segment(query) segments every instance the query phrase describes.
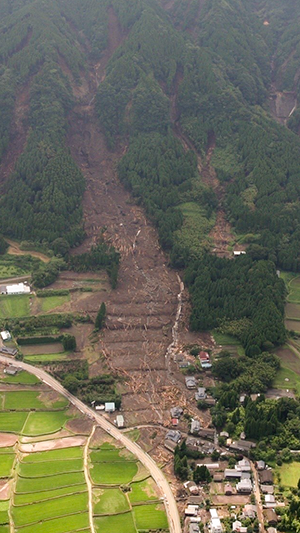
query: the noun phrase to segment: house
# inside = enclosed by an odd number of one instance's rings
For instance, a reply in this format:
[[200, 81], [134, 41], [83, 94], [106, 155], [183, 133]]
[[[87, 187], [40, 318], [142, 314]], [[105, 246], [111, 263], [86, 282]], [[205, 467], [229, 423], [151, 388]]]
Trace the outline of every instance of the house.
[[11, 340], [11, 335], [9, 331], [2, 331], [0, 334], [3, 341], [6, 341]]
[[276, 501], [274, 495], [270, 494], [266, 494], [265, 497], [265, 506], [268, 507], [272, 507], [272, 508], [276, 506]]
[[192, 420], [191, 425], [190, 432], [193, 434], [199, 434], [199, 433], [201, 426], [199, 421], [197, 420]]
[[198, 356], [200, 361], [207, 362], [209, 362], [210, 361], [210, 357], [208, 353], [203, 351], [200, 351], [199, 356]]
[[216, 404], [216, 400], [214, 398], [210, 397], [207, 396], [205, 400], [206, 405], [211, 406], [217, 405]]
[[194, 376], [187, 376], [185, 379], [185, 383], [187, 388], [190, 389], [196, 389], [197, 385], [196, 380]]
[[188, 516], [197, 516], [199, 507], [198, 505], [188, 505], [185, 509], [185, 515]]
[[195, 482], [191, 481], [187, 481], [189, 482], [184, 483], [184, 487], [192, 494], [196, 495], [199, 494], [199, 489]]
[[18, 350], [14, 348], [10, 348], [6, 346], [1, 346], [0, 348], [0, 352], [6, 355], [8, 355], [15, 356], [18, 352]]
[[199, 431], [199, 435], [200, 437], [214, 441], [215, 435], [215, 430], [213, 429], [208, 428], [204, 428]]
[[216, 470], [220, 468], [220, 467], [219, 463], [197, 463], [197, 466], [201, 467], [202, 466], [206, 466], [208, 470]]
[[197, 523], [190, 523], [189, 526], [189, 533], [200, 533], [200, 531], [199, 527]]
[[174, 453], [175, 449], [177, 445], [177, 443], [171, 440], [167, 439], [165, 439], [164, 443], [164, 447], [170, 451], [170, 452]]
[[238, 440], [240, 441], [235, 441], [231, 443], [230, 448], [231, 451], [238, 452], [242, 452], [248, 454], [251, 449], [256, 447], [256, 445], [254, 442], [245, 440]]
[[213, 480], [216, 482], [222, 482], [223, 480], [223, 473], [219, 472], [215, 472], [213, 476]]
[[243, 512], [243, 516], [244, 518], [248, 518], [255, 519], [257, 514], [257, 510], [256, 505], [248, 504], [247, 503], [244, 507]]
[[116, 420], [116, 424], [118, 428], [124, 428], [124, 419], [123, 415], [117, 415]]
[[242, 460], [238, 461], [237, 465], [235, 467], [236, 470], [239, 470], [243, 472], [249, 472], [251, 471], [251, 467], [250, 462], [248, 459], [243, 458]]
[[180, 431], [176, 430], [172, 430], [168, 431], [165, 438], [166, 440], [170, 440], [175, 443], [176, 443], [177, 445], [181, 438], [181, 434]]
[[259, 470], [260, 471], [265, 469], [266, 465], [264, 461], [260, 460], [256, 462], [256, 466], [257, 470]]
[[273, 485], [273, 474], [271, 469], [267, 470], [259, 471], [258, 473], [260, 484], [266, 485], [268, 484]]
[[235, 257], [246, 254], [246, 251], [242, 250], [243, 251], [233, 251], [233, 253], [234, 257]]
[[206, 361], [200, 361], [201, 367], [204, 369], [208, 369], [212, 367], [212, 364], [210, 362]]
[[210, 509], [211, 521], [210, 520], [211, 533], [222, 533], [222, 525], [220, 520], [216, 509]]
[[274, 527], [277, 525], [278, 521], [278, 519], [276, 513], [271, 509], [266, 509], [264, 512], [265, 521], [267, 522], [269, 526], [273, 526]]
[[225, 494], [225, 495], [229, 496], [233, 494], [233, 489], [231, 485], [232, 484], [226, 483], [225, 486], [224, 490]]
[[9, 375], [13, 376], [17, 374], [19, 370], [18, 368], [11, 365], [9, 366], [8, 367], [4, 369], [4, 374], [5, 372], [8, 376]]
[[250, 479], [243, 479], [237, 483], [236, 488], [238, 493], [244, 493], [248, 494], [252, 492], [252, 483]]
[[260, 489], [263, 494], [273, 494], [274, 492], [274, 486], [272, 485], [260, 485]]
[[179, 406], [176, 406], [170, 409], [171, 418], [174, 418], [179, 419], [180, 417], [183, 413], [183, 409]]
[[237, 478], [241, 479], [241, 475], [242, 475], [241, 471], [234, 469], [225, 469], [224, 474], [225, 479], [235, 479]]
[[105, 405], [105, 412], [110, 413], [111, 413], [115, 411], [115, 403], [113, 402], [106, 402]]
[[6, 288], [6, 286], [2, 285], [0, 287], [0, 292], [2, 295], [7, 293]]
[[239, 521], [237, 520], [233, 522], [232, 527], [232, 531], [235, 532], [235, 531], [239, 533], [247, 533], [247, 527], [241, 525], [243, 524]]
[[196, 401], [205, 400], [207, 396], [206, 392], [206, 388], [203, 387], [199, 387], [196, 393], [195, 392], [195, 397]]
[[24, 283], [20, 283], [18, 284], [7, 285], [6, 288], [6, 294], [9, 295], [15, 295], [26, 294], [30, 293], [31, 290], [29, 286]]

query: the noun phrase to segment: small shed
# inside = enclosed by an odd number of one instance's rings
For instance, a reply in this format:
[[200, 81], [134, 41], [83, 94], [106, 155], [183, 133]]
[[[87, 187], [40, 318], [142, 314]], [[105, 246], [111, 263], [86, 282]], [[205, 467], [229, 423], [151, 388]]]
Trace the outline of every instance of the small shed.
[[264, 485], [268, 484], [272, 485], [273, 483], [273, 475], [272, 470], [261, 470], [263, 471], [259, 471], [258, 476], [259, 474], [259, 479], [260, 483]]
[[116, 424], [118, 428], [124, 428], [124, 419], [123, 415], [117, 415], [116, 420]]
[[111, 413], [115, 411], [115, 403], [113, 402], [106, 402], [105, 405], [105, 412], [110, 413]]
[[6, 330], [7, 331], [2, 331], [0, 334], [3, 341], [6, 341], [11, 340], [11, 336], [10, 332]]
[[276, 514], [272, 509], [268, 509], [264, 511], [264, 515], [265, 519], [269, 526], [273, 526], [274, 527], [277, 525], [278, 521], [278, 519]]
[[226, 483], [225, 486], [224, 491], [226, 496], [229, 496], [233, 494], [233, 489], [231, 485], [232, 484]]
[[7, 373], [5, 374], [13, 376], [16, 375], [18, 372], [18, 368], [11, 365], [4, 369], [4, 373]]

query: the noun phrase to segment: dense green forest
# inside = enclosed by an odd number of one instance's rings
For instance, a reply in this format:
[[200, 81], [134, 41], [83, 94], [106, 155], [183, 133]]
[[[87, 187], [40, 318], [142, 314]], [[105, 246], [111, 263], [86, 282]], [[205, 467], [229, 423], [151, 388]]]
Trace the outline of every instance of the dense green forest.
[[[193, 306], [191, 325], [194, 329], [222, 327], [239, 337], [251, 357], [284, 341], [283, 315], [285, 290], [276, 273], [276, 267], [300, 272], [300, 140], [297, 134], [300, 121], [300, 111], [296, 108], [285, 127], [275, 122], [270, 113], [269, 96], [274, 91], [290, 91], [296, 96], [300, 90], [300, 6], [293, 0], [206, 0], [176, 0], [171, 3], [164, 0], [57, 0], [4, 0], [0, 7], [0, 162], [9, 144], [15, 103], [24, 84], [30, 86], [29, 108], [26, 117], [27, 139], [14, 171], [3, 183], [0, 204], [0, 230], [4, 235], [57, 247], [57, 240], [63, 236], [67, 249], [76, 246], [84, 237], [81, 203], [85, 185], [83, 177], [65, 146], [69, 114], [75, 104], [69, 80], [61, 69], [64, 64], [79, 84], [80, 74], [100, 61], [109, 41], [109, 18], [112, 12], [126, 37], [110, 58], [95, 98], [95, 110], [109, 149], [124, 148], [118, 168], [120, 178], [157, 228], [161, 244], [168, 251], [173, 267], [185, 269]], [[220, 201], [234, 232], [247, 247], [247, 257], [229, 261], [210, 255], [213, 244], [210, 232], [215, 225]], [[73, 257], [71, 267], [77, 270], [106, 267], [114, 285], [119, 259], [117, 254], [106, 249], [99, 260], [98, 249], [87, 255]], [[208, 149], [222, 193], [205, 171]], [[42, 271], [37, 274], [38, 283], [55, 273]]]

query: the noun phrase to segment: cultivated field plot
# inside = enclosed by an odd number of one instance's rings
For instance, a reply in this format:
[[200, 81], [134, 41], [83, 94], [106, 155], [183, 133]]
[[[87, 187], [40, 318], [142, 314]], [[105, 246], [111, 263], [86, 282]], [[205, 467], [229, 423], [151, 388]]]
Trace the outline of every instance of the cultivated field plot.
[[62, 533], [79, 531], [82, 533], [82, 530], [89, 532], [89, 520], [87, 512], [77, 512], [77, 514], [70, 515], [57, 518], [53, 519], [40, 523], [34, 523], [34, 528], [33, 525], [29, 525], [17, 529], [17, 533]]
[[77, 491], [76, 487], [81, 485], [85, 483], [84, 473], [80, 471], [80, 472], [55, 475], [50, 475], [46, 477], [42, 478], [19, 478], [16, 488], [16, 493], [28, 493], [30, 492], [35, 493], [41, 491], [53, 490], [72, 486]]
[[13, 465], [15, 459], [15, 455], [13, 451], [12, 452], [7, 454], [5, 453], [0, 453], [0, 478], [7, 478], [11, 476], [11, 473]]
[[16, 375], [12, 376], [8, 376], [8, 375], [3, 378], [0, 380], [6, 383], [17, 384], [31, 385], [35, 385], [40, 383], [40, 380], [35, 376], [25, 371], [21, 371], [16, 374]]
[[70, 295], [68, 294], [69, 295], [58, 296], [38, 297], [37, 300], [37, 304], [39, 309], [41, 313], [46, 313], [70, 301]]
[[281, 478], [281, 484], [284, 486], [293, 487], [297, 487], [298, 482], [300, 477], [300, 463], [296, 462], [292, 462], [294, 463], [288, 463], [284, 464], [280, 467], [279, 471]]
[[25, 424], [22, 430], [22, 434], [28, 436], [33, 436], [44, 435], [54, 433], [62, 429], [69, 418], [65, 411], [48, 411], [46, 412], [30, 412], [27, 419]]
[[26, 345], [22, 345], [21, 348], [22, 353], [26, 356], [31, 355], [38, 355], [64, 353], [63, 345], [59, 342], [55, 342], [55, 343], [44, 344]]
[[[93, 493], [94, 505], [93, 510], [96, 529], [100, 533], [110, 533], [114, 531], [121, 533], [136, 533], [141, 530], [163, 530], [168, 528], [167, 518], [156, 491], [156, 486], [149, 474], [134, 458], [131, 453], [106, 442], [90, 452], [90, 475], [94, 486]], [[144, 475], [142, 480], [140, 474]]]
[[285, 322], [285, 326], [288, 330], [297, 332], [298, 334], [300, 331], [300, 321], [296, 320], [286, 319]]
[[281, 364], [281, 368], [277, 373], [275, 377], [274, 383], [274, 387], [281, 389], [294, 389], [296, 393], [300, 394], [300, 358], [297, 350], [292, 346], [288, 346], [286, 345], [282, 347], [277, 349], [275, 353], [280, 358]]
[[0, 318], [17, 318], [31, 315], [30, 314], [30, 304], [29, 306], [30, 296], [28, 295], [2, 295], [0, 298]]

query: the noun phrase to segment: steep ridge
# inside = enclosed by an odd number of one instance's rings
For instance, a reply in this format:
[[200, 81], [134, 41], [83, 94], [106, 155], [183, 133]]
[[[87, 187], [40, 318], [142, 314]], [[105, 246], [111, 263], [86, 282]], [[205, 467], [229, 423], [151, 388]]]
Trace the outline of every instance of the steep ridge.
[[[140, 421], [162, 419], [160, 390], [167, 383], [168, 371], [165, 358], [166, 350], [171, 341], [171, 330], [175, 319], [177, 306], [178, 282], [175, 272], [167, 267], [166, 259], [159, 246], [155, 230], [149, 225], [142, 210], [133, 203], [129, 194], [118, 181], [116, 170], [116, 164], [126, 147], [121, 147], [114, 153], [108, 152], [103, 135], [100, 131], [94, 108], [94, 97], [98, 83], [104, 80], [107, 60], [125, 37], [111, 8], [109, 14], [109, 33], [108, 46], [99, 63], [91, 65], [85, 81], [81, 86], [86, 88], [70, 116], [68, 142], [72, 155], [86, 178], [87, 186], [83, 202], [85, 225], [87, 240], [75, 251], [78, 253], [89, 248], [99, 238], [101, 231], [105, 227], [105, 238], [114, 244], [121, 254], [121, 262], [118, 286], [108, 297], [106, 303], [108, 312], [107, 327], [101, 341], [102, 350], [110, 367], [123, 373], [129, 386], [123, 397], [123, 403], [126, 409], [129, 405], [133, 409], [139, 404]], [[91, 372], [96, 374], [98, 369], [97, 364], [91, 367]]]

